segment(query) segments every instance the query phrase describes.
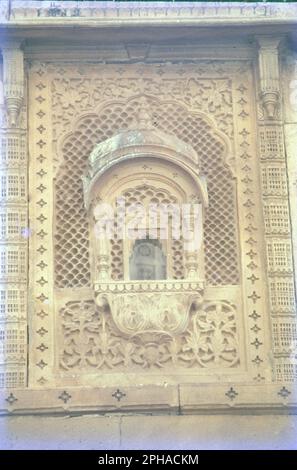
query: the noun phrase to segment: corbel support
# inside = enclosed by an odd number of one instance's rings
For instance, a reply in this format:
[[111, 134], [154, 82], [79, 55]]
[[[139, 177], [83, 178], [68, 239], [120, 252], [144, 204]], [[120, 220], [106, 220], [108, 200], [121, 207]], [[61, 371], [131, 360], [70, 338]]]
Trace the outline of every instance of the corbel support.
[[279, 45], [282, 38], [269, 36], [257, 36], [256, 38], [259, 47], [258, 52], [258, 65], [260, 81], [260, 98], [262, 105], [265, 119], [274, 120], [276, 116], [280, 101], [279, 69]]
[[11, 41], [1, 45], [3, 60], [4, 96], [8, 119], [8, 127], [18, 127], [19, 118], [20, 112], [24, 97], [24, 66], [23, 53], [20, 42]]

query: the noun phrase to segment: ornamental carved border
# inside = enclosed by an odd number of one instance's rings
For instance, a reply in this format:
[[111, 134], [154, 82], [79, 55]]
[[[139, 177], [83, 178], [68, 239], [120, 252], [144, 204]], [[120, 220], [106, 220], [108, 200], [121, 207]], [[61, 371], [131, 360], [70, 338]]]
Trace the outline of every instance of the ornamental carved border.
[[[297, 342], [296, 299], [295, 282], [293, 267], [293, 251], [292, 242], [294, 235], [295, 200], [292, 196], [291, 150], [295, 140], [294, 126], [291, 136], [286, 134], [291, 127], [286, 124], [286, 118], [290, 123], [294, 122], [294, 114], [290, 115], [293, 96], [288, 96], [294, 89], [294, 81], [281, 86], [280, 70], [282, 70], [284, 82], [288, 79], [287, 74], [292, 73], [291, 64], [287, 67], [280, 63], [279, 56], [279, 49], [282, 38], [265, 37], [259, 36], [258, 41], [261, 59], [259, 63], [257, 90], [261, 98], [258, 107], [258, 122], [259, 156], [261, 168], [261, 187], [263, 202], [267, 265], [272, 337], [273, 375], [273, 380], [280, 382], [296, 382], [297, 374], [296, 354]], [[287, 106], [283, 106], [283, 94]], [[271, 100], [271, 92], [275, 93]]]
[[[53, 288], [53, 238], [51, 233], [54, 213], [53, 194], [53, 181], [54, 173], [61, 163], [60, 152], [62, 142], [74, 127], [76, 120], [112, 101], [125, 100], [144, 93], [157, 98], [181, 103], [194, 112], [204, 112], [229, 140], [235, 158], [231, 163], [237, 179], [237, 189], [241, 260], [241, 285], [228, 290], [228, 286], [217, 289], [209, 288], [206, 292], [207, 305], [215, 305], [219, 302], [229, 306], [232, 312], [227, 322], [231, 337], [236, 332], [236, 342], [239, 346], [240, 361], [236, 360], [224, 375], [237, 381], [271, 381], [270, 351], [271, 341], [269, 336], [270, 312], [267, 300], [263, 231], [263, 217], [258, 196], [260, 189], [255, 170], [258, 166], [254, 126], [256, 107], [253, 97], [253, 83], [252, 66], [249, 62], [232, 62], [202, 62], [198, 65], [103, 65], [86, 64], [82, 67], [66, 64], [57, 65], [33, 62], [29, 70], [30, 142], [30, 186], [31, 190], [30, 221], [33, 231], [30, 241], [30, 258], [33, 262], [30, 268], [32, 299], [30, 362], [30, 385], [46, 387], [72, 382], [68, 373], [70, 361], [75, 361], [75, 354], [71, 353], [71, 311], [83, 308], [96, 318], [96, 312], [91, 305], [92, 292], [87, 288], [65, 292]], [[104, 333], [103, 326], [93, 324], [90, 319], [90, 329], [95, 328], [92, 347], [78, 351], [77, 365], [89, 358], [95, 369], [101, 367], [98, 337]], [[155, 351], [151, 351], [150, 359], [138, 350], [134, 353], [138, 360], [138, 366], [149, 369], [150, 361], [157, 356]], [[202, 318], [203, 308], [200, 313], [199, 322], [207, 337], [207, 320]], [[108, 359], [113, 362], [112, 367], [117, 367], [117, 354], [111, 354]], [[85, 379], [77, 374], [73, 382], [83, 384]], [[104, 373], [91, 383], [104, 383]], [[207, 369], [207, 360], [195, 370]], [[114, 351], [120, 346], [112, 336]], [[85, 334], [84, 323], [79, 329], [81, 336]], [[61, 362], [66, 372], [58, 373]], [[230, 339], [230, 351], [235, 348]], [[207, 359], [216, 361], [216, 355]], [[192, 359], [186, 359], [187, 364], [191, 364]], [[213, 319], [212, 332], [216, 323]], [[68, 316], [68, 321], [60, 322]], [[126, 364], [121, 358], [120, 364]], [[80, 344], [85, 344], [83, 337]]]

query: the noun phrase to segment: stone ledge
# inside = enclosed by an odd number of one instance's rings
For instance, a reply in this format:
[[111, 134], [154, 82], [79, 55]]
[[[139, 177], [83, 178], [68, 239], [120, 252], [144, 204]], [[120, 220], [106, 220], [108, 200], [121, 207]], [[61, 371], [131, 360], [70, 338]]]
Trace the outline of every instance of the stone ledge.
[[42, 413], [54, 413], [97, 412], [106, 413], [104, 412], [135, 411], [150, 412], [162, 410], [168, 413], [178, 411], [178, 389], [174, 386], [149, 386], [121, 387], [81, 388], [47, 389], [17, 389], [1, 391], [0, 398], [0, 414], [13, 413], [29, 414]]
[[227, 412], [239, 411], [254, 412], [289, 413], [297, 413], [297, 391], [296, 384], [256, 384], [217, 384], [212, 386], [208, 384], [190, 384], [180, 385], [180, 408], [182, 413], [198, 413], [212, 410], [214, 412]]
[[274, 414], [297, 414], [297, 391], [296, 384], [237, 384], [226, 383], [222, 384], [187, 384], [178, 386], [166, 385], [149, 385], [130, 387], [73, 388], [57, 389], [24, 389], [2, 390], [0, 396], [0, 414], [52, 414], [101, 413], [136, 413], [184, 414], [207, 413], [217, 414], [226, 413], [255, 414], [259, 413]]

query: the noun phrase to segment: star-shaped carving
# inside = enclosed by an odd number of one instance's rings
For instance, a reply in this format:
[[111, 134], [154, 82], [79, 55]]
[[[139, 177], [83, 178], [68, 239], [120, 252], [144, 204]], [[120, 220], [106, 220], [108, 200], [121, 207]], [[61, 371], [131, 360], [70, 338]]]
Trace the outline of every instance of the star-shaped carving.
[[42, 360], [40, 360], [36, 365], [42, 369], [47, 366], [47, 363]]
[[42, 168], [38, 173], [37, 171], [37, 175], [41, 177], [45, 176], [47, 173], [48, 172], [45, 172]]
[[67, 403], [72, 397], [68, 392], [64, 390], [59, 396], [58, 398], [64, 402], [65, 403]]
[[40, 118], [44, 117], [45, 115], [45, 114], [41, 109], [37, 114], [39, 117]]
[[12, 405], [17, 401], [19, 400], [12, 394], [14, 393], [10, 393], [8, 397], [7, 396], [6, 401], [10, 404], [8, 405]]
[[39, 300], [42, 302], [43, 302], [49, 298], [42, 293], [36, 298]]
[[252, 361], [252, 362], [258, 366], [264, 361], [257, 355]]
[[42, 270], [46, 267], [47, 267], [47, 264], [42, 260], [41, 262], [36, 265]]
[[246, 278], [252, 282], [253, 285], [257, 280], [259, 280], [258, 276], [257, 278], [254, 274], [250, 276], [251, 277]]
[[247, 297], [249, 298], [254, 302], [252, 303], [256, 303], [261, 297], [257, 295], [257, 294], [254, 290], [253, 293], [249, 296]]
[[42, 245], [36, 250], [42, 255], [46, 250], [47, 252], [47, 249]]
[[37, 234], [40, 238], [45, 238], [43, 237], [47, 235], [47, 234], [42, 228]]
[[258, 340], [260, 339], [256, 338], [251, 344], [251, 345], [255, 346], [256, 349], [258, 349], [263, 343]]
[[38, 329], [37, 332], [40, 336], [43, 336], [49, 331], [47, 330], [43, 327], [42, 327]]
[[44, 352], [47, 348], [48, 350], [48, 347], [42, 343], [35, 349], [41, 350], [39, 351]]
[[287, 388], [283, 386], [278, 393], [278, 395], [282, 397], [283, 398], [287, 398], [291, 393]]
[[38, 190], [41, 192], [43, 192], [46, 188], [42, 183], [37, 187], [37, 191]]
[[234, 387], [230, 387], [230, 388], [225, 394], [231, 401], [235, 399], [238, 394], [233, 388]]
[[252, 313], [252, 314], [249, 315], [249, 317], [253, 319], [255, 321], [260, 318], [260, 316], [254, 309]]
[[48, 281], [43, 278], [43, 276], [38, 280], [36, 281], [39, 285], [43, 287], [44, 285], [48, 283]]
[[126, 394], [118, 389], [117, 388], [116, 392], [115, 392], [111, 395], [118, 400], [116, 401], [120, 401], [124, 396], [125, 398]]

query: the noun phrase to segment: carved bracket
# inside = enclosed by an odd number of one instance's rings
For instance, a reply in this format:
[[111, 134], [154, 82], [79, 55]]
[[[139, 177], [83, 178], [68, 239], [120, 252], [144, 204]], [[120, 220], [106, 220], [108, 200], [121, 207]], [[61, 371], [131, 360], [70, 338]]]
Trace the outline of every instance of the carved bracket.
[[174, 336], [182, 334], [187, 328], [190, 320], [191, 313], [195, 312], [203, 300], [203, 283], [199, 282], [174, 281], [172, 282], [134, 282], [101, 284], [96, 286], [96, 302], [101, 313], [109, 312], [119, 332], [126, 337], [133, 337], [133, 339], [140, 339], [144, 343], [155, 341], [157, 336], [163, 340], [170, 340]]
[[265, 118], [270, 120], [275, 119], [280, 99], [279, 74], [278, 49], [280, 42], [280, 38], [265, 36], [259, 36], [257, 39], [259, 47], [258, 56], [258, 61], [260, 80], [260, 98]]
[[20, 112], [24, 96], [24, 77], [23, 56], [23, 52], [20, 47], [20, 43], [11, 42], [1, 46], [3, 59], [4, 87], [4, 96], [8, 118], [8, 125], [11, 127], [17, 127]]

